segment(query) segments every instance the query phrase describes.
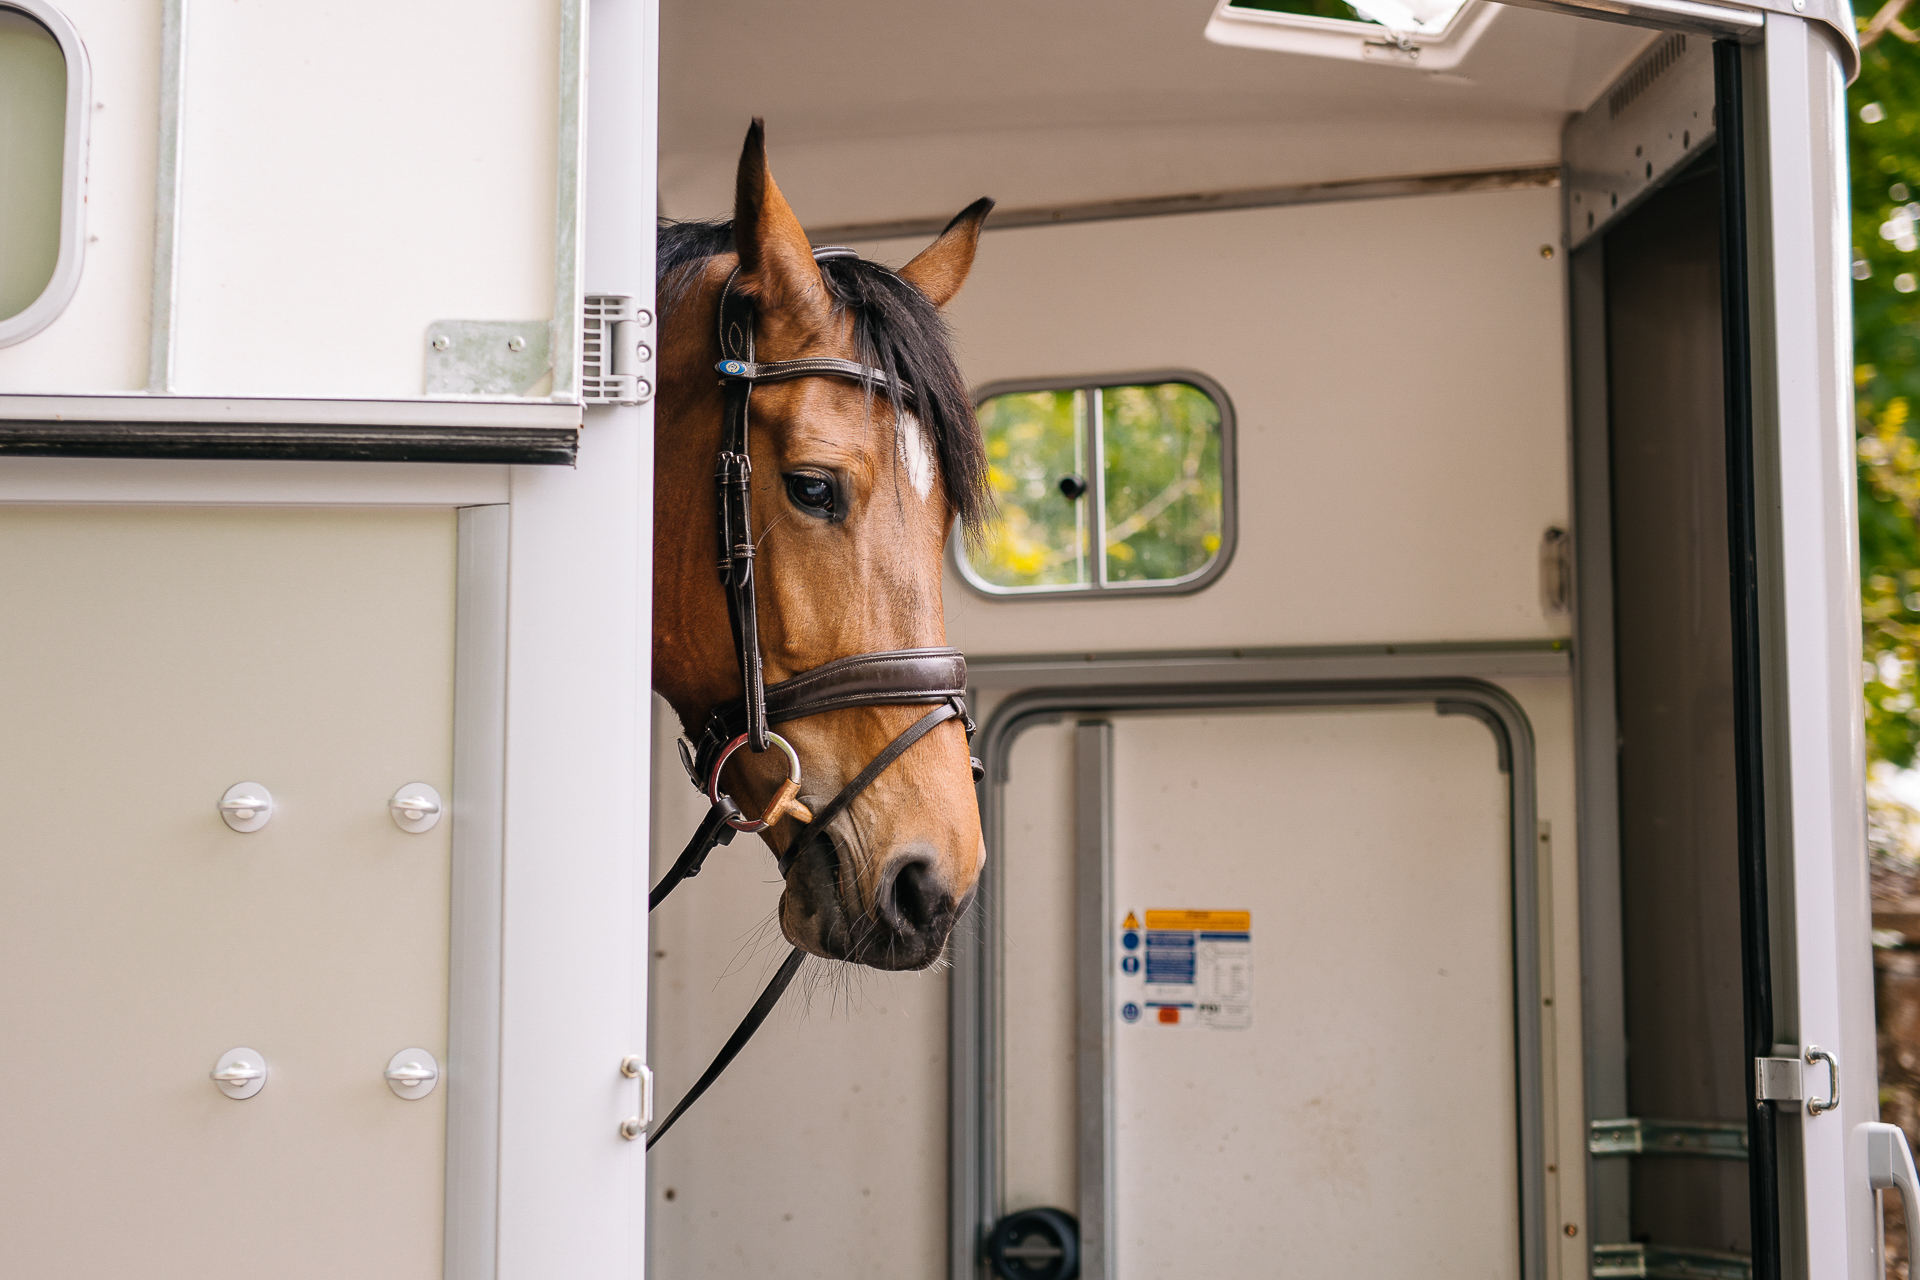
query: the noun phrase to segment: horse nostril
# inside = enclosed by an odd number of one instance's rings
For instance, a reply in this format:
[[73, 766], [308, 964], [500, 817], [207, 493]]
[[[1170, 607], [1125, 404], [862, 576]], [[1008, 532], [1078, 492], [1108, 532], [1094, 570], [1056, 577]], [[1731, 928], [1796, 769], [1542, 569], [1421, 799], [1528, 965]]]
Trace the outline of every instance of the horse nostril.
[[905, 935], [919, 934], [927, 931], [952, 912], [952, 900], [942, 883], [931, 859], [915, 858], [904, 862], [894, 874], [882, 897], [880, 908], [883, 919], [897, 933]]

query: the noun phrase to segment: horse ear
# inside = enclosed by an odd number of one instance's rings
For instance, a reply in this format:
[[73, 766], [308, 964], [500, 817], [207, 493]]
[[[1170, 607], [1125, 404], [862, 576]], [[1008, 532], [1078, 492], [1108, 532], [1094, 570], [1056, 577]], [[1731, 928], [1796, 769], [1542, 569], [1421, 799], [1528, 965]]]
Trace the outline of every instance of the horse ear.
[[747, 134], [738, 169], [733, 229], [735, 246], [740, 261], [740, 285], [768, 306], [803, 313], [827, 309], [827, 293], [805, 232], [773, 179], [766, 156], [763, 119], [755, 117]]
[[923, 293], [938, 308], [943, 308], [959, 291], [970, 271], [984, 220], [995, 205], [991, 198], [983, 198], [970, 205], [954, 218], [936, 240], [901, 269], [899, 274]]

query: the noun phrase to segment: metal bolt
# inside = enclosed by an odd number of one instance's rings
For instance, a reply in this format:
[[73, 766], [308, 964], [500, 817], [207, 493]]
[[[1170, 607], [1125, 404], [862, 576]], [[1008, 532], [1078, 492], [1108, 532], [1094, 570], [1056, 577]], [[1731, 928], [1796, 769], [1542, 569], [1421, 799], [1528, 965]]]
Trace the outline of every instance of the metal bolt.
[[435, 350], [443, 351], [448, 350], [451, 344], [450, 338], [446, 335], [442, 334], [434, 337], [431, 344]]
[[526, 345], [525, 338], [518, 335], [509, 338], [507, 345], [509, 350], [517, 353], [525, 349]]
[[653, 316], [651, 312], [645, 309], [638, 309], [635, 314], [635, 322], [643, 326], [651, 325], [653, 321]]
[[1553, 246], [1544, 244], [1540, 246], [1539, 253], [1542, 259], [1551, 259], [1554, 255], [1554, 251]]
[[1576, 1237], [1580, 1231], [1576, 1223], [1569, 1222], [1564, 1225], [1563, 1230], [1565, 1235], [1569, 1237]]
[[645, 342], [637, 344], [635, 349], [636, 359], [640, 362], [644, 363], [650, 361], [653, 355], [651, 349]]

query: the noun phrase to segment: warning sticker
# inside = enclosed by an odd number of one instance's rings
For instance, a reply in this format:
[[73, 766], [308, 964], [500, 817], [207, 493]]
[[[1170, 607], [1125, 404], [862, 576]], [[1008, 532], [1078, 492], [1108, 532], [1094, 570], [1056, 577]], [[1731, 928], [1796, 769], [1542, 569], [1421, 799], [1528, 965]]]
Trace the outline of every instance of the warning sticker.
[[1147, 910], [1143, 929], [1138, 914], [1128, 910], [1120, 927], [1116, 989], [1120, 1018], [1126, 1023], [1244, 1029], [1251, 1026], [1251, 912], [1245, 911], [1201, 910]]

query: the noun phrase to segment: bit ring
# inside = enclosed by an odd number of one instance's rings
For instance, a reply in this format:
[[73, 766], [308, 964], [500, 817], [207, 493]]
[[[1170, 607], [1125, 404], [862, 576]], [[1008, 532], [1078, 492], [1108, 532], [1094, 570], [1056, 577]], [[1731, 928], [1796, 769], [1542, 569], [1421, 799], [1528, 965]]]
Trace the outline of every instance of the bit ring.
[[[766, 813], [759, 819], [728, 819], [728, 823], [736, 830], [751, 834], [764, 831], [790, 812], [804, 822], [811, 821], [811, 812], [796, 799], [802, 773], [797, 753], [791, 744], [779, 734], [768, 732], [768, 739], [786, 756], [789, 766], [787, 779], [776, 794]], [[746, 743], [748, 735], [743, 733], [730, 741], [720, 754], [712, 770], [707, 788], [708, 801], [717, 804], [722, 796], [719, 787], [720, 774], [731, 755]]]

